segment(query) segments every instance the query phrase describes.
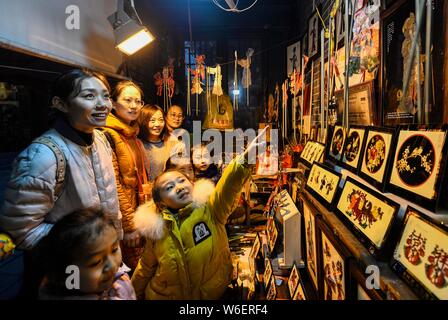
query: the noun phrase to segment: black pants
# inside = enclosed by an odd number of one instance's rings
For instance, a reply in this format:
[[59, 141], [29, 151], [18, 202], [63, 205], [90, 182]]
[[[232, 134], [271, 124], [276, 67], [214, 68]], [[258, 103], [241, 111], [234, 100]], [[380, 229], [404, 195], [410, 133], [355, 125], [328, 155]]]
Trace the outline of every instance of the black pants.
[[35, 248], [31, 250], [24, 251], [24, 267], [23, 280], [22, 287], [17, 298], [21, 300], [36, 300], [38, 296], [38, 290], [42, 280], [44, 276], [44, 271], [41, 265], [38, 260], [38, 250], [39, 249]]

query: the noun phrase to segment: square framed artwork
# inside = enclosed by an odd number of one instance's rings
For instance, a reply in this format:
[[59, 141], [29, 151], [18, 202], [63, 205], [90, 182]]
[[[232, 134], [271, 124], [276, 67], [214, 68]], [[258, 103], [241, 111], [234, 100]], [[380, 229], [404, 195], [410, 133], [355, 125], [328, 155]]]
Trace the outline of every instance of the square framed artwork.
[[360, 165], [359, 176], [368, 182], [373, 186], [382, 192], [385, 190], [385, 186], [389, 169], [392, 159], [394, 150], [396, 134], [396, 130], [391, 128], [369, 127], [364, 150]]
[[341, 178], [341, 174], [338, 173], [323, 165], [316, 163], [314, 163], [310, 171], [307, 182], [306, 188], [314, 197], [320, 201], [323, 205], [331, 208], [333, 204], [338, 188]]
[[277, 241], [278, 235], [278, 230], [274, 222], [272, 225], [271, 231], [268, 235], [268, 237], [269, 249], [271, 253], [273, 252]]
[[319, 16], [318, 15], [316, 10], [309, 19], [308, 22], [308, 57], [311, 58], [317, 54], [319, 52], [320, 26]]
[[430, 218], [413, 208], [408, 206], [406, 213], [403, 224], [404, 224], [400, 239], [394, 253], [392, 261], [392, 267], [412, 288], [422, 299], [433, 299], [448, 300], [448, 227]]
[[301, 71], [301, 43], [302, 42], [298, 41], [287, 47], [287, 77], [289, 77], [293, 72], [296, 69], [299, 74]]
[[288, 280], [288, 290], [291, 298], [293, 297], [296, 290], [299, 284], [300, 280], [300, 275], [297, 268], [295, 264], [294, 264], [289, 277]]
[[263, 280], [265, 288], [266, 289], [268, 288], [271, 282], [271, 278], [273, 273], [272, 265], [270, 259], [266, 258], [265, 261], [265, 268], [263, 276]]
[[314, 162], [317, 162], [322, 163], [325, 152], [325, 145], [321, 143], [313, 141], [309, 141], [305, 147], [301, 155], [301, 159], [304, 161], [307, 166], [311, 166]]
[[318, 257], [318, 253], [317, 249], [319, 244], [318, 241], [319, 241], [316, 224], [317, 224], [316, 216], [315, 212], [310, 205], [307, 200], [304, 200], [303, 203], [304, 225], [305, 229], [305, 245], [306, 255], [306, 265], [307, 271], [309, 275], [313, 286], [316, 292], [317, 292], [319, 288], [318, 275], [319, 270], [318, 269], [319, 264]]
[[389, 181], [387, 189], [405, 198], [430, 210], [435, 211], [441, 192], [441, 187], [446, 160], [444, 159], [446, 154], [446, 131], [421, 131], [401, 130], [398, 135], [397, 144]]
[[349, 267], [348, 263], [350, 255], [346, 249], [334, 238], [333, 234], [321, 219], [318, 224], [321, 236], [321, 278], [320, 280], [322, 285], [321, 296], [322, 300], [346, 300], [350, 297], [349, 292], [349, 279], [347, 279]]
[[351, 296], [352, 300], [384, 300], [387, 298], [385, 293], [379, 289], [372, 288], [368, 288], [367, 285], [368, 281], [367, 277], [369, 274], [364, 273], [360, 268], [355, 261], [351, 260], [349, 264], [350, 264], [349, 272], [350, 274], [350, 282], [351, 290], [350, 288]]
[[346, 137], [346, 128], [344, 128], [340, 125], [336, 125], [334, 128], [328, 152], [328, 159], [335, 163], [338, 163], [342, 158], [342, 156], [344, 144]]
[[277, 294], [277, 289], [276, 285], [275, 276], [272, 276], [270, 282], [269, 289], [267, 293], [266, 299], [269, 300], [276, 300]]
[[385, 244], [388, 236], [394, 224], [400, 205], [394, 202], [350, 177], [347, 177], [336, 208], [337, 212], [348, 226], [358, 237], [371, 254], [375, 255], [378, 258], [382, 257], [385, 250]]
[[341, 165], [352, 172], [357, 173], [359, 169], [361, 162], [365, 145], [366, 137], [366, 128], [364, 127], [351, 125], [347, 137], [345, 140], [342, 157]]

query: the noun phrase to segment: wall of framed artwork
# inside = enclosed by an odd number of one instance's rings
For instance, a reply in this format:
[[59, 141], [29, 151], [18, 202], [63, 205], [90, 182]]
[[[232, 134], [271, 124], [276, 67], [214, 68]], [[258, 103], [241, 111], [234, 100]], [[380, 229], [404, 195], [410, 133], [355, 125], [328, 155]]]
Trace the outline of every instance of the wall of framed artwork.
[[440, 199], [443, 174], [446, 164], [445, 156], [447, 147], [446, 142], [446, 131], [423, 131], [401, 130], [398, 135], [397, 146], [394, 157], [387, 189], [429, 210], [435, 211], [438, 206], [438, 200]]
[[306, 186], [307, 190], [317, 199], [330, 208], [332, 207], [337, 194], [338, 188], [341, 178], [341, 174], [338, 173], [323, 165], [316, 163], [314, 163], [309, 174]]
[[429, 218], [412, 207], [408, 207], [404, 221], [404, 226], [402, 231], [400, 240], [395, 250], [392, 261], [392, 267], [415, 291], [422, 299], [435, 299], [448, 300], [448, 227]]
[[396, 130], [391, 128], [369, 127], [366, 139], [365, 147], [361, 161], [360, 168], [358, 175], [382, 192], [385, 190], [387, 175], [392, 161], [396, 136]]
[[312, 283], [316, 292], [317, 292], [319, 288], [318, 275], [319, 270], [318, 269], [319, 264], [318, 255], [319, 238], [318, 237], [316, 223], [316, 213], [305, 199], [303, 202], [304, 228], [305, 230], [305, 239], [306, 261], [306, 267]]
[[349, 288], [350, 289], [348, 276], [350, 256], [351, 256], [347, 249], [333, 236], [333, 234], [323, 220], [319, 220], [318, 226], [321, 239], [320, 256], [320, 284], [321, 290], [319, 291], [321, 300], [348, 300], [350, 296]]
[[350, 229], [358, 235], [358, 239], [364, 244], [369, 251], [379, 259], [384, 258], [387, 254], [386, 242], [396, 219], [400, 205], [394, 202], [350, 177], [347, 177], [336, 208], [337, 212], [346, 223]]
[[360, 167], [362, 158], [364, 153], [365, 144], [367, 132], [366, 127], [357, 126], [351, 125], [345, 141], [343, 151], [341, 163], [342, 166], [355, 173], [357, 173]]
[[346, 136], [346, 129], [341, 126], [342, 125], [336, 125], [333, 130], [332, 135], [331, 141], [329, 146], [328, 155], [328, 159], [335, 163], [338, 163], [342, 158], [343, 149]]

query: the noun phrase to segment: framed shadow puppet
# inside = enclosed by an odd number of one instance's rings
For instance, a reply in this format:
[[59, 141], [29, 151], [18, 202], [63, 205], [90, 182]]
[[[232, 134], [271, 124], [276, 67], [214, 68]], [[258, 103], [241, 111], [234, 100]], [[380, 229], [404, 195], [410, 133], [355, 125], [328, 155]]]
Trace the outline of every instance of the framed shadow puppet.
[[313, 210], [314, 206], [310, 206], [309, 202], [305, 199], [303, 202], [303, 209], [304, 219], [305, 235], [306, 265], [307, 271], [309, 275], [313, 286], [316, 292], [317, 292], [319, 288], [318, 277], [318, 268], [319, 264], [318, 257], [318, 252], [317, 250], [319, 245], [316, 230], [317, 232], [316, 223], [316, 214]]
[[349, 265], [348, 265], [350, 254], [346, 248], [342, 246], [322, 220], [319, 220], [319, 231], [321, 235], [321, 277], [320, 282], [322, 285], [321, 298], [324, 300], [345, 300], [349, 299], [349, 285], [348, 275]]
[[328, 152], [328, 159], [335, 163], [338, 163], [342, 158], [342, 156], [344, 144], [346, 137], [346, 129], [341, 126], [342, 125], [338, 125], [334, 127], [334, 128]]
[[368, 182], [382, 192], [384, 191], [387, 178], [387, 176], [393, 155], [395, 140], [395, 129], [374, 127], [369, 127], [366, 139], [366, 143], [360, 165], [359, 176]]
[[404, 221], [404, 226], [400, 240], [395, 250], [392, 262], [392, 267], [414, 290], [422, 299], [433, 299], [448, 300], [448, 227], [429, 218], [412, 207], [408, 207]]
[[429, 210], [435, 211], [442, 192], [441, 187], [444, 169], [446, 164], [446, 131], [415, 131], [401, 130], [398, 135], [397, 146], [392, 167], [389, 181], [388, 190], [424, 207]]
[[335, 196], [338, 190], [339, 183], [342, 175], [323, 165], [316, 163], [314, 163], [310, 171], [307, 182], [306, 187], [309, 192], [325, 206], [330, 208], [330, 211], [333, 206]]
[[393, 225], [400, 207], [399, 205], [348, 176], [337, 205], [337, 213], [341, 216], [351, 230], [358, 234], [361, 241], [371, 254], [375, 255], [378, 258], [383, 257], [383, 251], [385, 243]]
[[344, 145], [341, 164], [342, 166], [355, 173], [357, 173], [359, 169], [365, 145], [366, 136], [367, 132], [365, 127], [355, 126], [350, 126], [350, 128]]

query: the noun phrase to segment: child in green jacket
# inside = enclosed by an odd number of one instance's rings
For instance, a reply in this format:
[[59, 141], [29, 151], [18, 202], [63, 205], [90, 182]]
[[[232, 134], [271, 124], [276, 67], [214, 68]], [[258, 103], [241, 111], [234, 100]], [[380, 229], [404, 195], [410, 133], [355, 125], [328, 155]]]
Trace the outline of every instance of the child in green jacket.
[[245, 155], [257, 146], [256, 140], [265, 133], [266, 127], [244, 153], [235, 158], [227, 167], [216, 187], [210, 181], [200, 180], [193, 185], [183, 173], [177, 170], [169, 170], [160, 175], [154, 182], [153, 201], [140, 207], [135, 214], [135, 225], [147, 239], [145, 250], [133, 275], [132, 280], [138, 299], [220, 299], [231, 281], [232, 271], [232, 264], [225, 225], [243, 185], [251, 174], [251, 167], [244, 162]]

